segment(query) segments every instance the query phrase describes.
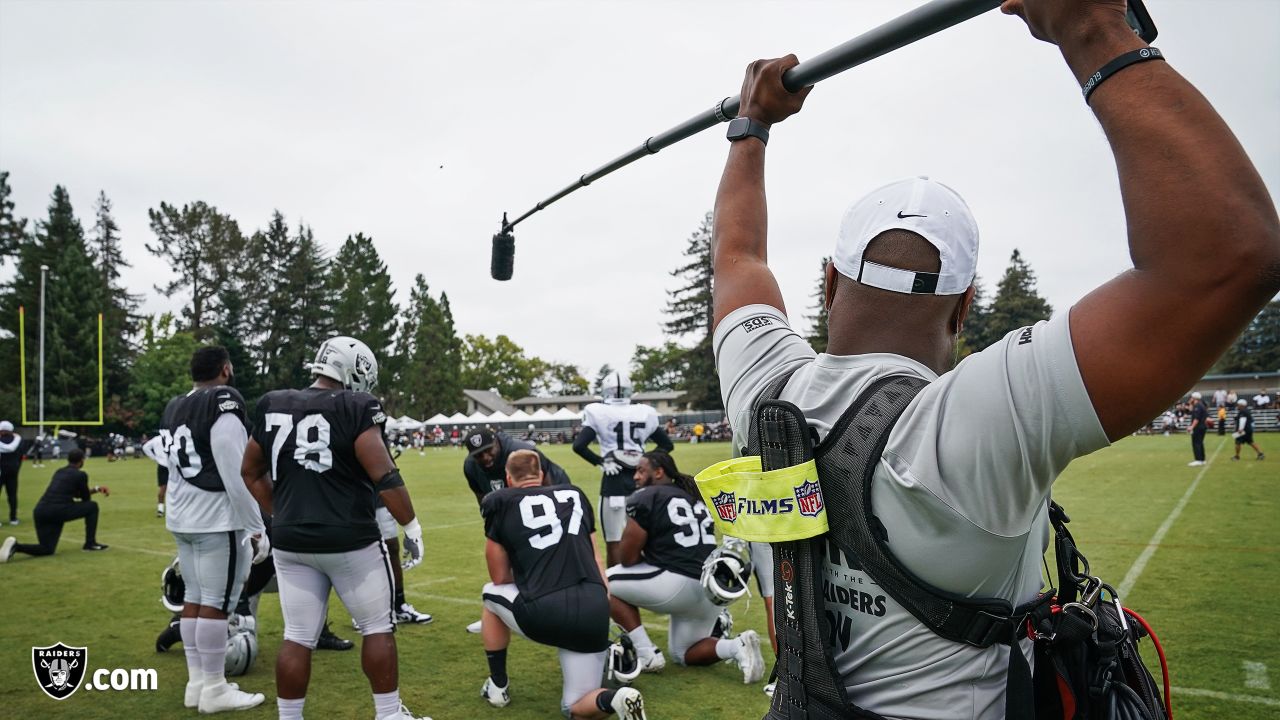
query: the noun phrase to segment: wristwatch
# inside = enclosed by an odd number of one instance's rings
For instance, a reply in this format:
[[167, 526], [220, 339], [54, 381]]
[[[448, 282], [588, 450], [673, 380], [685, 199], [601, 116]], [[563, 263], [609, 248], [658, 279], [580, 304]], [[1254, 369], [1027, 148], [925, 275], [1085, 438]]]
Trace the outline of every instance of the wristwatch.
[[770, 131], [766, 125], [746, 117], [737, 117], [730, 121], [728, 125], [726, 136], [729, 141], [734, 142], [750, 137], [758, 138], [763, 144], [767, 145]]

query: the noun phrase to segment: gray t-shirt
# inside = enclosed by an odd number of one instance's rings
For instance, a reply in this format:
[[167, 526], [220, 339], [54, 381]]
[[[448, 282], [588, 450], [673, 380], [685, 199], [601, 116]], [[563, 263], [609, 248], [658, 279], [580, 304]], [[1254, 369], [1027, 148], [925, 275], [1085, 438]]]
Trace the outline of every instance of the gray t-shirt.
[[[909, 374], [932, 381], [909, 405], [892, 431], [873, 480], [872, 508], [887, 529], [889, 546], [897, 559], [926, 583], [963, 596], [1001, 597], [1016, 605], [1034, 598], [1042, 586], [1040, 567], [1050, 537], [1046, 509], [1052, 483], [1071, 460], [1108, 445], [1076, 365], [1067, 315], [1015, 331], [940, 377], [919, 362], [894, 354], [818, 355], [790, 326], [779, 309], [755, 304], [731, 313], [717, 327], [714, 344], [724, 402], [735, 432], [734, 447], [745, 447], [752, 404], [771, 379], [795, 369], [780, 398], [798, 405], [821, 437], [872, 381], [890, 374]], [[824, 586], [828, 619], [834, 625], [836, 663], [853, 702], [890, 718], [1002, 718], [1009, 651], [1003, 644], [983, 649], [942, 640], [900, 606], [846, 557], [826, 558]], [[1023, 650], [1030, 661], [1030, 642], [1023, 641]]]

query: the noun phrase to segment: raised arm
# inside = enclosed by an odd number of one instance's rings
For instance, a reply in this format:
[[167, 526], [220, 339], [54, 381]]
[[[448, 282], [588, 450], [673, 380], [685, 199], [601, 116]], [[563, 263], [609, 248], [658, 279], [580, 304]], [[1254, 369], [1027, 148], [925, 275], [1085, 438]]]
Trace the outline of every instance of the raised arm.
[[[765, 143], [754, 136], [732, 142], [716, 197], [712, 233], [713, 293], [713, 329], [727, 315], [738, 308], [756, 303], [767, 304], [785, 312], [780, 288], [767, 265], [767, 209], [764, 178]], [[783, 87], [781, 77], [784, 72], [799, 63], [793, 54], [783, 58], [757, 61], [748, 66], [742, 88], [738, 117], [752, 119], [768, 128], [799, 111], [811, 87], [792, 94]]]
[[[1147, 62], [1127, 66], [1097, 86], [1089, 100], [1115, 155], [1127, 224], [1133, 268], [1091, 292], [1071, 309], [1070, 320], [1073, 344], [1080, 371], [1100, 421], [1109, 438], [1115, 440], [1140, 427], [1181, 396], [1218, 359], [1262, 306], [1280, 290], [1280, 222], [1265, 185], [1231, 131], [1205, 98], [1171, 66], [1178, 58]], [[1114, 58], [1146, 46], [1125, 24], [1125, 0], [1007, 0], [1001, 9], [1023, 17], [1036, 37], [1057, 44], [1077, 81], [1082, 83]], [[1188, 300], [1169, 303], [1170, 291]]]

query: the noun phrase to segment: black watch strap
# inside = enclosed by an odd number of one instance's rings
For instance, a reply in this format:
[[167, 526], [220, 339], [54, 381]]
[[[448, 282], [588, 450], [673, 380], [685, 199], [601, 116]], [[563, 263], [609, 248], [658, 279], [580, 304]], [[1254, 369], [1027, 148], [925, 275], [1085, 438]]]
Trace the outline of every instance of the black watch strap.
[[758, 138], [763, 144], [767, 145], [769, 137], [769, 130], [766, 125], [746, 117], [737, 117], [729, 122], [726, 136], [729, 141], [733, 142], [751, 137]]

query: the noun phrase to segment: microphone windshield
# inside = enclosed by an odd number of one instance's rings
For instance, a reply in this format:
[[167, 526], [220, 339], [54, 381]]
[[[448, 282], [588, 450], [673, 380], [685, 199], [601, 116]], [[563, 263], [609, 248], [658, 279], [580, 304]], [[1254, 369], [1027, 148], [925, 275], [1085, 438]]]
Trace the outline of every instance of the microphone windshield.
[[493, 279], [501, 281], [511, 280], [513, 274], [514, 254], [514, 235], [508, 232], [493, 235], [492, 240], [491, 269], [491, 275]]

